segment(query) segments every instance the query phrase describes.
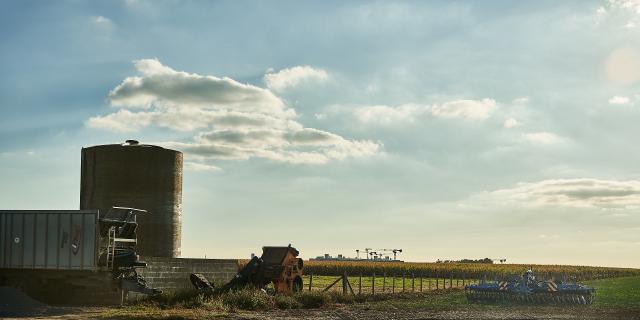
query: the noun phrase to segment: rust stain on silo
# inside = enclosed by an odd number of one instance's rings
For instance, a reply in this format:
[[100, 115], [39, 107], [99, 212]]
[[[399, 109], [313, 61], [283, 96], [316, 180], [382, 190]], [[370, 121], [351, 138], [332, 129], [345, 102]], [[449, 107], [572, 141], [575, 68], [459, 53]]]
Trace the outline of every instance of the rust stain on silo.
[[166, 257], [179, 257], [181, 241], [182, 197], [182, 179], [183, 157], [181, 152], [151, 145], [139, 144], [135, 141], [128, 141], [124, 144], [99, 145], [81, 149], [81, 176], [80, 209], [99, 209], [102, 216], [113, 206], [132, 207], [147, 210], [148, 215], [138, 215], [138, 243], [137, 247], [139, 255]]

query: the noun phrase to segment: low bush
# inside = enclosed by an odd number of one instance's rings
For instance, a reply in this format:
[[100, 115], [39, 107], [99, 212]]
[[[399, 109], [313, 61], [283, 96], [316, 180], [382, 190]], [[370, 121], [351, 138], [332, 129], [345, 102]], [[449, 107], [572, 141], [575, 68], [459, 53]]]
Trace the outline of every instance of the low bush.
[[301, 303], [293, 296], [285, 295], [276, 295], [274, 301], [275, 299], [275, 304], [277, 308], [282, 309], [297, 309], [301, 307]]
[[336, 291], [334, 291], [329, 294], [331, 298], [331, 301], [342, 304], [353, 304], [355, 301], [355, 296], [353, 295], [346, 294], [346, 295]]
[[167, 307], [180, 306], [188, 308], [197, 308], [203, 306], [204, 302], [201, 295], [197, 291], [193, 290], [183, 290], [175, 292], [168, 293], [164, 293], [154, 296], [152, 296], [147, 299], [143, 300], [143, 302], [149, 302], [154, 303], [163, 308]]
[[268, 310], [274, 308], [274, 298], [263, 291], [252, 289], [245, 289], [243, 290], [231, 291], [221, 296], [224, 305], [231, 309], [252, 310]]
[[319, 308], [324, 306], [330, 303], [332, 299], [330, 295], [326, 293], [322, 292], [314, 291], [305, 291], [297, 296], [297, 300], [301, 303], [302, 307], [307, 308]]

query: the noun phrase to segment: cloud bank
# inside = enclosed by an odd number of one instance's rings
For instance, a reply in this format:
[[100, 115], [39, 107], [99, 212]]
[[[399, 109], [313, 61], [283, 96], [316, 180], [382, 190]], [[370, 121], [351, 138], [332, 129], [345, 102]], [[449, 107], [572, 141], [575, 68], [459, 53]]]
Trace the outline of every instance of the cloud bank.
[[[263, 158], [283, 162], [302, 164], [323, 164], [333, 160], [369, 156], [378, 152], [381, 146], [378, 142], [350, 140], [333, 133], [304, 126], [296, 120], [296, 112], [268, 89], [240, 83], [230, 78], [198, 75], [174, 70], [155, 59], [145, 59], [134, 62], [141, 76], [128, 77], [108, 94], [112, 106], [121, 108], [117, 111], [103, 116], [92, 117], [85, 123], [89, 127], [121, 132], [133, 132], [152, 126], [193, 133], [191, 141], [167, 141], [160, 144], [181, 150], [192, 156], [204, 161], [212, 159], [243, 160], [254, 158]], [[211, 170], [204, 164], [193, 164], [193, 170]], [[287, 83], [291, 84], [296, 81], [289, 79]], [[298, 70], [294, 68], [285, 70]]]
[[427, 105], [406, 104], [394, 107], [382, 105], [374, 106], [368, 106], [356, 108], [353, 112], [356, 119], [363, 123], [388, 124], [413, 122], [428, 116], [436, 118], [454, 118], [463, 119], [471, 121], [482, 121], [487, 119], [496, 108], [496, 101], [492, 99], [484, 99], [480, 100], [457, 100], [446, 102], [441, 104]]
[[520, 183], [515, 187], [491, 192], [490, 197], [497, 200], [537, 206], [587, 207], [600, 208], [636, 208], [640, 206], [640, 181], [634, 180], [604, 180], [580, 178], [578, 179], [559, 179], [545, 180], [533, 183]]

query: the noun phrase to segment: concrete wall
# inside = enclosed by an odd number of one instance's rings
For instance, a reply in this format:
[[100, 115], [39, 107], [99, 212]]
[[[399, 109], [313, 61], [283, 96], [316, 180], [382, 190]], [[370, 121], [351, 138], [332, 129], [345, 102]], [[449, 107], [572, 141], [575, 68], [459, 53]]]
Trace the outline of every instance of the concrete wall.
[[190, 273], [200, 273], [204, 275], [217, 286], [225, 283], [232, 279], [238, 272], [238, 260], [232, 259], [203, 259], [181, 258], [149, 257], [141, 257], [141, 260], [147, 262], [148, 267], [144, 269], [140, 269], [139, 274], [144, 277], [150, 287], [159, 289], [165, 292], [169, 292], [193, 288], [189, 278]]
[[[166, 293], [170, 293], [193, 289], [189, 277], [191, 273], [202, 273], [215, 287], [229, 282], [237, 273], [239, 267], [238, 260], [232, 259], [204, 259], [182, 258], [150, 257], [141, 257], [141, 260], [147, 262], [148, 267], [137, 272], [146, 280], [149, 287], [159, 289]], [[144, 298], [145, 295], [129, 292], [126, 299], [130, 302], [139, 300]]]

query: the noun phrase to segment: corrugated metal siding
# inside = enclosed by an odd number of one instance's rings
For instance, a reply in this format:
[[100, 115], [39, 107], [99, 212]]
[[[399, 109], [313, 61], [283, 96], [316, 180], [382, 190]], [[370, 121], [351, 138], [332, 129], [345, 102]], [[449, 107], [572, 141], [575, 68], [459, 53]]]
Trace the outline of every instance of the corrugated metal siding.
[[0, 210], [0, 268], [35, 269], [97, 270], [97, 253], [98, 237], [97, 232], [98, 210]]

